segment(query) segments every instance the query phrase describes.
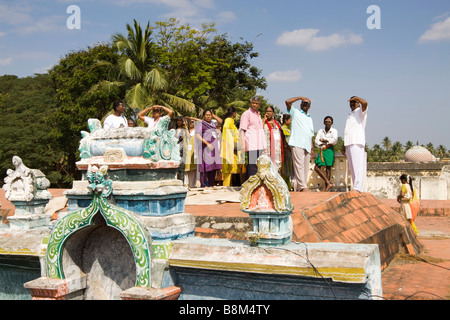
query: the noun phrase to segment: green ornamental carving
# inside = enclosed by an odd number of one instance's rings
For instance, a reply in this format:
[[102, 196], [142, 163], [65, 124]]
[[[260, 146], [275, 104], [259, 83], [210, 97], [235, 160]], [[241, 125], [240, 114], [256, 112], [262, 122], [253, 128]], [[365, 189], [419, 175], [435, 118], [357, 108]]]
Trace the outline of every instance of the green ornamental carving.
[[180, 161], [179, 148], [178, 141], [175, 136], [175, 129], [167, 130], [170, 121], [170, 117], [165, 116], [160, 118], [155, 128], [152, 132], [149, 138], [144, 141], [143, 153], [143, 157], [147, 159], [151, 159], [152, 161], [157, 162], [161, 160], [167, 160]]
[[89, 188], [93, 193], [93, 199], [89, 207], [72, 212], [60, 220], [53, 229], [49, 239], [46, 258], [47, 262], [47, 276], [51, 278], [60, 279], [65, 279], [62, 264], [62, 254], [65, 241], [73, 234], [84, 228], [92, 225], [95, 215], [99, 212], [105, 220], [107, 225], [116, 229], [121, 232], [128, 242], [132, 250], [134, 256], [136, 269], [136, 286], [143, 287], [150, 287], [151, 246], [150, 241], [145, 230], [141, 225], [139, 221], [131, 212], [107, 202], [106, 198], [112, 193], [111, 180], [107, 179], [107, 167], [104, 166], [98, 170], [96, 167], [89, 168], [87, 176], [89, 183]]

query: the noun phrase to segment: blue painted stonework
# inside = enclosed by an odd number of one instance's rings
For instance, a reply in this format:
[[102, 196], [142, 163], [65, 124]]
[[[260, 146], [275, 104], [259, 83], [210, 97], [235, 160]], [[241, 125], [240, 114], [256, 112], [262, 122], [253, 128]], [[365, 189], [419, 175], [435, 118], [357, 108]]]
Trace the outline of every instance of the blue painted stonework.
[[134, 157], [142, 156], [142, 151], [144, 143], [143, 139], [118, 139], [114, 140], [97, 140], [95, 144], [91, 144], [90, 152], [91, 156], [103, 156], [107, 148], [122, 148], [126, 152], [127, 156]]
[[195, 233], [194, 229], [193, 231], [187, 232], [183, 234], [177, 233], [176, 233], [171, 234], [161, 233], [157, 231], [150, 232], [150, 235], [153, 241], [172, 241], [181, 239], [189, 237], [194, 237]]
[[321, 279], [313, 279], [309, 277], [235, 272], [208, 270], [204, 270], [191, 268], [170, 267], [170, 276], [164, 279], [163, 286], [167, 287], [175, 285], [183, 288], [178, 300], [368, 300], [372, 299], [369, 288], [365, 284], [357, 283], [353, 284], [328, 281]]
[[[120, 207], [138, 214], [142, 216], [166, 216], [179, 213], [183, 213], [185, 208], [185, 201], [186, 193], [182, 193], [176, 194], [162, 196], [158, 195], [142, 195], [114, 196], [115, 204]], [[89, 206], [92, 200], [87, 194], [86, 196], [66, 195], [68, 199], [68, 211], [75, 211]]]
[[39, 258], [36, 256], [4, 255], [0, 255], [0, 300], [31, 300], [31, 296], [29, 290], [24, 288], [23, 284], [40, 276], [41, 272]]
[[117, 205], [123, 208], [134, 212], [140, 215], [145, 216], [165, 216], [184, 212], [186, 194], [176, 194], [178, 195], [162, 196], [140, 196], [136, 195], [132, 196], [116, 196], [115, 199]]

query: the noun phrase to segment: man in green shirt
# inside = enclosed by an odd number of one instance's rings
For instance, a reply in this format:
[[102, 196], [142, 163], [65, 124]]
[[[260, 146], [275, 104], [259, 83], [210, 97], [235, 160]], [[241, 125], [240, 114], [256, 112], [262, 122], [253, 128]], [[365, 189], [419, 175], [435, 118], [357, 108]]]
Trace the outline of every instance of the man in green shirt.
[[[314, 146], [313, 141], [314, 131], [312, 118], [308, 112], [311, 106], [311, 102], [310, 99], [303, 97], [294, 97], [285, 101], [288, 111], [291, 116], [291, 135], [289, 140], [289, 144], [292, 148], [292, 152], [294, 172], [296, 183], [295, 190], [303, 192], [309, 191], [307, 184], [310, 168], [310, 161], [311, 157], [314, 157]], [[298, 100], [302, 100], [299, 110], [291, 105]]]

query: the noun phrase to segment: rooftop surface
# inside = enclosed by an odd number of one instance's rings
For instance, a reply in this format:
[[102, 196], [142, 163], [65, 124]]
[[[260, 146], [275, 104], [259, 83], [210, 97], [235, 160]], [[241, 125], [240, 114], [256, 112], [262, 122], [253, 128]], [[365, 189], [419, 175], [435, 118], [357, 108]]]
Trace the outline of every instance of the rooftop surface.
[[[388, 300], [450, 300], [450, 201], [440, 200], [421, 200], [422, 211], [418, 216], [415, 222], [419, 232], [418, 238], [423, 245], [420, 254], [398, 254], [382, 272], [383, 294], [383, 299]], [[193, 190], [188, 193], [185, 212], [190, 213], [197, 217], [234, 217], [242, 219], [248, 218], [248, 215], [240, 211], [239, 192], [228, 192], [220, 188], [211, 190]], [[306, 195], [301, 193], [291, 193], [291, 199], [295, 211], [306, 211], [316, 208], [339, 194], [330, 192], [311, 192]], [[4, 191], [0, 188], [0, 199], [2, 211], [9, 210], [10, 215], [15, 207], [4, 198]], [[398, 211], [399, 205], [395, 199], [379, 199], [388, 207]], [[63, 196], [64, 189], [50, 189], [55, 198]], [[196, 228], [197, 232], [201, 232], [200, 228]]]
[[[423, 246], [419, 254], [397, 254], [394, 259], [382, 272], [383, 294], [383, 300], [450, 300], [450, 201], [438, 200], [421, 200], [422, 211], [418, 216], [415, 223], [419, 231], [418, 237]], [[238, 192], [227, 192], [220, 188], [216, 190], [193, 190], [188, 194], [185, 211], [199, 217], [244, 218], [248, 216], [240, 210]], [[310, 192], [306, 194], [291, 192], [291, 201], [294, 207], [294, 212], [319, 211], [321, 206], [325, 206], [324, 203], [338, 196], [340, 193], [326, 192]], [[382, 203], [393, 210], [398, 211], [399, 205], [395, 199], [380, 199]], [[197, 233], [205, 233], [212, 231], [196, 227]], [[371, 204], [367, 203], [361, 205], [368, 206]], [[293, 217], [295, 233], [295, 218]]]

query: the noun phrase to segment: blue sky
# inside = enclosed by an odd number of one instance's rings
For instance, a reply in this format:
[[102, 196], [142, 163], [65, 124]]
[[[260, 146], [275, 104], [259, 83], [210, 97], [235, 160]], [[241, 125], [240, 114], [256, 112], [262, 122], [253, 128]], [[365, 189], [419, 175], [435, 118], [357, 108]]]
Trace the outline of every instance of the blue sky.
[[[242, 39], [254, 43], [254, 49], [261, 55], [251, 62], [261, 70], [268, 81], [268, 90], [260, 92], [269, 102], [285, 111], [284, 101], [288, 98], [301, 95], [312, 99], [311, 113], [316, 131], [323, 126], [323, 117], [333, 115], [335, 127], [342, 137], [348, 109], [347, 99], [355, 94], [369, 101], [367, 132], [367, 142], [371, 147], [388, 135], [392, 141], [404, 143], [409, 140], [422, 144], [433, 143], [436, 147], [441, 144], [450, 149], [449, 122], [450, 106], [450, 1], [446, 0], [371, 0], [312, 1], [262, 0], [59, 0], [22, 0], [10, 1], [0, 0], [0, 75], [13, 74], [23, 77], [44, 72], [68, 53], [110, 40], [112, 34], [126, 31], [125, 25], [135, 19], [144, 24], [174, 17], [193, 26], [198, 26], [204, 22], [215, 22], [219, 34], [227, 33], [235, 43]], [[69, 5], [77, 5], [80, 9], [80, 29], [68, 29], [66, 22], [73, 12], [67, 13]], [[374, 12], [366, 10], [372, 5], [378, 5], [381, 29], [368, 29], [367, 22]]]

